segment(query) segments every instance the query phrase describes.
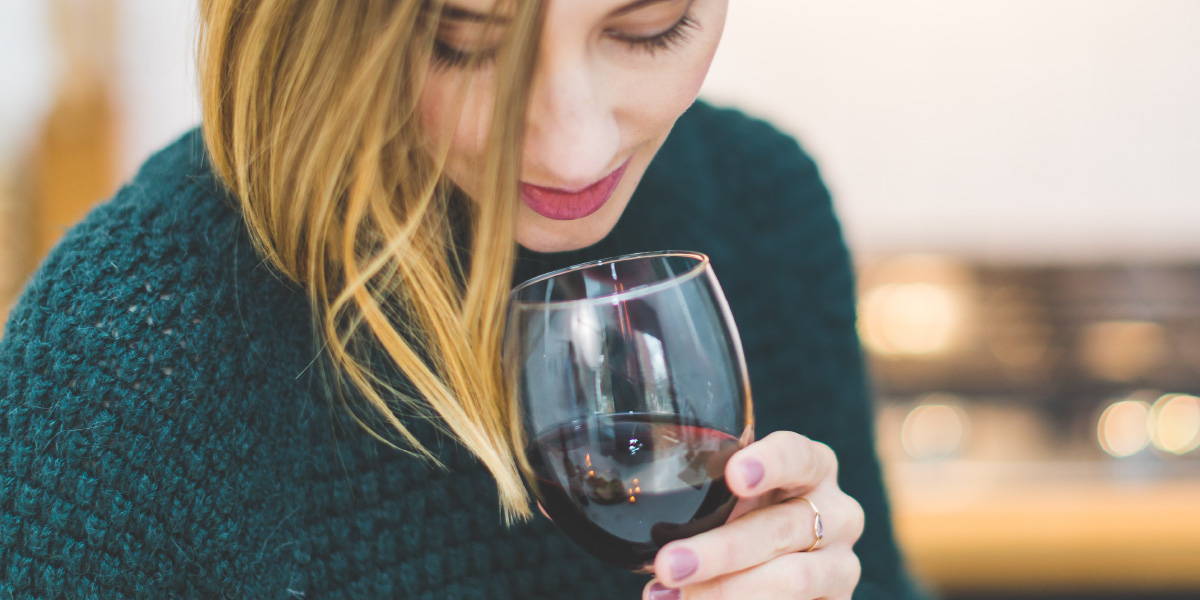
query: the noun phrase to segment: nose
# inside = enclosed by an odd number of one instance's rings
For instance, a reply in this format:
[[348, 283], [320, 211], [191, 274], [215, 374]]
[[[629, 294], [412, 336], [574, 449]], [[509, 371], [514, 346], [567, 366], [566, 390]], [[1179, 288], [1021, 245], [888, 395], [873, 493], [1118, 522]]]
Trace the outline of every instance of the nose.
[[535, 184], [571, 190], [582, 189], [609, 174], [617, 166], [620, 136], [613, 109], [605, 96], [602, 84], [583, 56], [547, 56], [545, 52], [538, 65], [527, 115], [523, 171], [523, 180]]

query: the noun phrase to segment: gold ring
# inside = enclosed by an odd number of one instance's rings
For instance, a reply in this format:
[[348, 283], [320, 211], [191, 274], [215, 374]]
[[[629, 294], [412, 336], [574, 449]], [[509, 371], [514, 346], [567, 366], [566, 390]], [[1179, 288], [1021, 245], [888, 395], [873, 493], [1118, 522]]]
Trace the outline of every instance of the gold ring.
[[811, 500], [806, 497], [801, 496], [798, 499], [808, 503], [814, 513], [813, 529], [814, 537], [814, 541], [804, 552], [810, 552], [816, 549], [824, 538], [824, 527], [822, 517], [820, 512], [816, 505]]

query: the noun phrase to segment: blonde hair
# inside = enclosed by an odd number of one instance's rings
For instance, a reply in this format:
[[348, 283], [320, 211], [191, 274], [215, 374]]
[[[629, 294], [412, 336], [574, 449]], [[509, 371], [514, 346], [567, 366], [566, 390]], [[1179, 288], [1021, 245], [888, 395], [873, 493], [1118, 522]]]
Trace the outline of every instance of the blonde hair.
[[[237, 198], [256, 249], [282, 273], [305, 287], [313, 309], [313, 327], [338, 374], [359, 392], [367, 410], [346, 404], [355, 421], [383, 442], [437, 462], [400, 417], [430, 418], [472, 452], [495, 478], [505, 519], [529, 517], [529, 500], [520, 475], [526, 469], [518, 415], [500, 360], [502, 328], [515, 257], [514, 226], [525, 110], [541, 23], [541, 3], [515, 0], [504, 11], [509, 20], [495, 66], [497, 87], [482, 181], [490, 195], [468, 203], [469, 257], [459, 256], [452, 213], [453, 190], [444, 173], [447, 148], [429, 151], [418, 113], [421, 85], [430, 66], [443, 0], [203, 0], [199, 63], [204, 138], [216, 173]], [[410, 393], [395, 388], [364, 359], [371, 346], [382, 349], [411, 385]]]

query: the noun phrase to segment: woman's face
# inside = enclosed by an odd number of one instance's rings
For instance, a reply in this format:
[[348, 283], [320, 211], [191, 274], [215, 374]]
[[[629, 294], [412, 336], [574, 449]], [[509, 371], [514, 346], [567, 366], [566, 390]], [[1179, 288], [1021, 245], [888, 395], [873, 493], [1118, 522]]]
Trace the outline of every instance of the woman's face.
[[[679, 116], [695, 99], [714, 56], [724, 25], [728, 0], [546, 0], [544, 26], [528, 114], [521, 177], [521, 200], [517, 220], [517, 242], [540, 253], [562, 251], [589, 246], [604, 237], [617, 222], [649, 164]], [[440, 142], [449, 144], [447, 175], [470, 196], [480, 198], [479, 179], [492, 107], [493, 69], [489, 62], [471, 72], [459, 59], [467, 55], [489, 51], [488, 37], [481, 36], [487, 19], [504, 19], [492, 10], [494, 0], [448, 0], [438, 35], [437, 58], [421, 97], [421, 115], [424, 126]]]

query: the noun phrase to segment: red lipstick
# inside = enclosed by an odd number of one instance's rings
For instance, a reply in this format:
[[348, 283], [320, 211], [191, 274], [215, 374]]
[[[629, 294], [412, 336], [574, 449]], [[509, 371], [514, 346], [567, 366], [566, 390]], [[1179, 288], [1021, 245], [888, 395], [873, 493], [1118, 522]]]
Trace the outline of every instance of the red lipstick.
[[573, 220], [585, 217], [599, 210], [610, 197], [620, 181], [629, 163], [629, 158], [620, 167], [602, 179], [579, 190], [574, 191], [540, 186], [521, 182], [520, 191], [522, 200], [533, 211], [547, 218], [558, 220]]

